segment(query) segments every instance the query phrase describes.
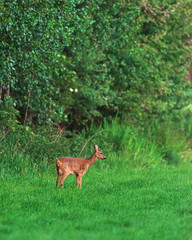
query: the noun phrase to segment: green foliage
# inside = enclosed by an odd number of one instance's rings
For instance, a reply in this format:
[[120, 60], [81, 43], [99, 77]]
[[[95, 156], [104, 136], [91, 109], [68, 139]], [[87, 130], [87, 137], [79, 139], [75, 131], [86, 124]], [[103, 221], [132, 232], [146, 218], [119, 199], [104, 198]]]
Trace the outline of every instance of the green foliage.
[[[105, 149], [106, 155], [110, 155], [110, 164], [116, 166], [122, 165], [124, 167], [138, 167], [142, 168], [149, 167], [154, 167], [165, 164], [176, 165], [182, 164], [184, 162], [191, 163], [192, 160], [191, 155], [191, 133], [192, 121], [186, 120], [182, 122], [176, 123], [169, 121], [162, 123], [157, 122], [152, 124], [150, 122], [144, 127], [133, 127], [132, 124], [124, 123], [116, 119], [110, 125], [106, 120], [103, 127], [99, 129], [94, 125], [85, 132], [82, 133], [88, 140], [92, 135], [94, 140], [91, 140], [92, 143], [97, 142]], [[119, 161], [112, 161], [118, 157]]]
[[92, 145], [97, 143], [109, 161], [100, 161], [94, 166], [98, 169], [125, 168], [123, 169], [138, 168], [154, 168], [160, 166], [189, 164], [192, 162], [191, 153], [191, 133], [187, 130], [192, 128], [192, 121], [175, 125], [170, 122], [150, 125], [144, 128], [136, 128], [131, 125], [127, 125], [119, 122], [119, 120], [115, 120], [111, 124], [105, 123], [103, 128], [99, 128], [93, 125], [87, 130], [78, 135], [67, 131], [62, 134], [52, 129], [43, 127], [34, 130], [27, 127], [16, 128], [14, 132], [10, 131], [6, 136], [2, 136], [2, 140], [0, 147], [0, 176], [6, 176], [10, 173], [18, 175], [24, 175], [28, 173], [35, 174], [55, 170], [55, 163], [56, 159], [62, 156], [83, 157], [90, 157], [94, 150]]
[[[1, 22], [0, 30], [1, 42], [1, 53], [0, 62], [3, 67], [1, 70], [1, 86], [6, 92], [8, 85], [11, 89], [11, 95], [15, 100], [16, 109], [19, 109], [22, 117], [28, 111], [42, 123], [42, 119], [48, 123], [53, 119], [61, 120], [61, 118], [65, 119], [63, 115], [66, 107], [60, 104], [57, 109], [57, 102], [60, 92], [64, 88], [66, 92], [74, 79], [71, 77], [72, 73], [70, 69], [65, 67], [65, 55], [63, 55], [63, 50], [72, 40], [70, 37], [73, 31], [73, 27], [70, 22], [77, 22], [76, 19], [80, 13], [75, 9], [75, 5], [81, 1], [72, 1], [66, 5], [64, 1], [42, 1], [44, 2], [34, 1], [27, 2], [21, 1], [1, 1], [1, 14], [0, 18]], [[70, 107], [70, 94], [65, 95], [65, 101], [69, 102]], [[58, 81], [64, 82], [58, 86]], [[59, 80], [57, 79], [59, 74]]]
[[18, 174], [24, 175], [31, 172], [31, 173], [35, 174], [35, 173], [49, 170], [49, 166], [53, 167], [53, 165], [55, 170], [55, 162], [57, 158], [64, 155], [68, 155], [77, 156], [80, 151], [80, 146], [82, 146], [84, 139], [71, 133], [66, 132], [64, 133], [71, 137], [68, 139], [60, 134], [56, 131], [45, 128], [31, 130], [27, 125], [26, 127], [18, 128], [13, 132], [9, 131], [5, 137], [2, 135], [3, 140], [0, 147], [0, 157], [1, 161], [0, 166], [2, 176], [3, 175], [12, 172]]
[[191, 47], [190, 40], [192, 36], [192, 4], [191, 0], [167, 1], [154, 0], [150, 1], [110, 1], [100, 0], [87, 2], [82, 0], [61, 1], [8, 1], [0, 0], [0, 38], [1, 42], [0, 57], [0, 97], [4, 102], [2, 90], [11, 97], [14, 103], [13, 107], [20, 112], [21, 119], [25, 124], [30, 123], [48, 124], [55, 122], [64, 122], [76, 129], [88, 124], [93, 120], [99, 122], [105, 117], [110, 121], [117, 113], [130, 121], [140, 124], [149, 119], [166, 119], [171, 113], [175, 116], [179, 113], [174, 110], [180, 109], [191, 101], [191, 96], [185, 94], [191, 87], [191, 83], [188, 87], [184, 81], [184, 77], [189, 66]]
[[17, 119], [19, 116], [19, 111], [18, 111], [13, 107], [12, 103], [12, 99], [8, 98], [6, 102], [5, 105], [1, 99], [0, 102], [0, 126], [3, 126], [4, 130], [6, 128], [13, 130], [16, 128], [18, 128], [18, 123], [19, 123]]

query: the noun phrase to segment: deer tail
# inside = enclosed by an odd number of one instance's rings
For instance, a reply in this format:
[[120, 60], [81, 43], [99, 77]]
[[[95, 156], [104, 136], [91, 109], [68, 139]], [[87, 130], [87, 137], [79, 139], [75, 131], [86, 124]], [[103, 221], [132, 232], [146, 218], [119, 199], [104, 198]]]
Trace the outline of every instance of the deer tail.
[[59, 160], [56, 161], [56, 166], [59, 167], [62, 165], [62, 162]]

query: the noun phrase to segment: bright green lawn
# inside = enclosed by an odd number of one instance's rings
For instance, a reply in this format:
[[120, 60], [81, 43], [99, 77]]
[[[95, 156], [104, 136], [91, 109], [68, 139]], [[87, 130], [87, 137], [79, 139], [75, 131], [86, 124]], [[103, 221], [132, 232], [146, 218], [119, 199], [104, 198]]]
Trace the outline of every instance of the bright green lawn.
[[92, 167], [83, 178], [83, 185], [81, 190], [75, 188], [75, 176], [69, 176], [65, 182], [65, 189], [55, 189], [56, 174], [48, 177], [44, 176], [27, 177], [23, 178], [16, 177], [4, 179], [0, 181], [0, 194], [1, 198], [0, 209], [0, 240], [15, 239], [13, 240], [32, 239], [107, 239], [142, 239], [152, 240], [156, 239], [163, 240], [167, 239], [174, 240], [188, 240], [192, 238], [192, 169], [184, 167], [168, 167], [154, 169], [132, 170], [105, 170], [99, 171], [96, 167]]

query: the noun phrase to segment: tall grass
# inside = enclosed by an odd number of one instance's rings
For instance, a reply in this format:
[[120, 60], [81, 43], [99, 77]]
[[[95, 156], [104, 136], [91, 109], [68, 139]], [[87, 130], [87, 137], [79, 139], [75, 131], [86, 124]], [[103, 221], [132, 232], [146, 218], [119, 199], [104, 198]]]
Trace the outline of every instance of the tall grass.
[[[22, 128], [14, 132], [9, 132], [0, 145], [0, 175], [3, 176], [9, 173], [13, 174], [34, 174], [39, 171], [46, 172], [55, 165], [55, 160], [59, 157], [63, 156], [82, 157], [89, 157], [93, 151], [93, 144], [97, 143], [109, 160], [105, 163], [105, 167], [110, 167], [120, 166], [126, 168], [134, 167], [141, 168], [155, 167], [165, 165], [177, 165], [185, 162], [189, 164], [192, 160], [192, 153], [191, 132], [187, 131], [192, 127], [192, 121], [186, 124], [182, 123], [155, 123], [142, 128], [134, 126], [130, 124], [120, 122], [117, 118], [111, 124], [105, 121], [102, 127], [93, 125], [88, 129], [76, 134], [70, 132], [66, 132], [61, 136], [56, 130], [43, 128], [34, 130]], [[97, 164], [97, 168], [102, 168], [104, 163], [101, 162]]]
[[[84, 138], [89, 138], [90, 136], [94, 136], [94, 141], [99, 143], [105, 150], [109, 156], [118, 156], [120, 160], [117, 164], [124, 164], [124, 166], [133, 167], [155, 167], [161, 165], [174, 165], [181, 164], [184, 162], [190, 163], [192, 160], [192, 141], [191, 143], [192, 136], [188, 129], [190, 129], [192, 125], [192, 121], [188, 122], [183, 128], [184, 123], [175, 123], [171, 122], [163, 123], [154, 123], [145, 127], [134, 127], [133, 125], [122, 122], [117, 119], [110, 124], [105, 121], [103, 127], [98, 128], [93, 125], [88, 131], [82, 134]], [[113, 157], [110, 160], [110, 164], [114, 164], [113, 161]]]

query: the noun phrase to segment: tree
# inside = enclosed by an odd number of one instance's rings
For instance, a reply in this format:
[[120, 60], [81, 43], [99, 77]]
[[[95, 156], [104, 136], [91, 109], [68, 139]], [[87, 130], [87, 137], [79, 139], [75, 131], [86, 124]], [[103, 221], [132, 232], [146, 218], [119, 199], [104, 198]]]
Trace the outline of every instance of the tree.
[[73, 123], [71, 128], [80, 128], [93, 120], [100, 122], [104, 117], [109, 120], [117, 114], [133, 122], [141, 123], [148, 119], [158, 118], [163, 119], [166, 115], [183, 106], [183, 98], [185, 87], [184, 76], [190, 62], [191, 46], [188, 41], [192, 36], [192, 4], [190, 0], [180, 0], [176, 2], [172, 0], [164, 1], [157, 0], [127, 1], [118, 0], [109, 2], [104, 0], [90, 1], [78, 0], [66, 1], [62, 0], [56, 1], [40, 1], [36, 0], [28, 1], [8, 1], [0, 0], [0, 7], [1, 15], [0, 38], [2, 45], [0, 51], [0, 97], [2, 101], [3, 110], [8, 109], [5, 105], [10, 105], [20, 113], [20, 121], [26, 124], [34, 123], [43, 124], [56, 122]]

